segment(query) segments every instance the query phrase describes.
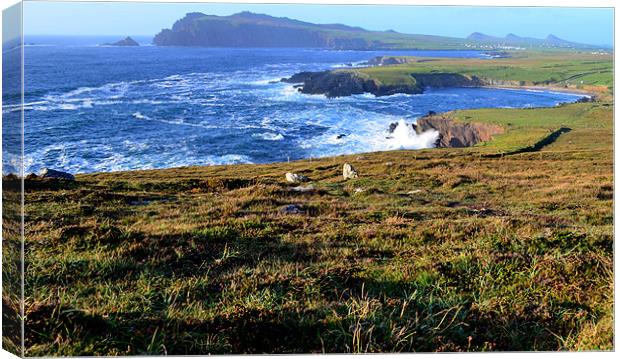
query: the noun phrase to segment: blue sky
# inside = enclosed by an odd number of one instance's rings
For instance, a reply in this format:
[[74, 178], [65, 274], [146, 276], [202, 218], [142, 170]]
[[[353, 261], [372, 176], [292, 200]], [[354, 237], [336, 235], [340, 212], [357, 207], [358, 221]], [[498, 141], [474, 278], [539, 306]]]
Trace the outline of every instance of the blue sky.
[[229, 4], [179, 3], [74, 3], [29, 1], [24, 4], [25, 33], [31, 35], [154, 35], [163, 28], [167, 28], [186, 13], [196, 11], [216, 15], [230, 15], [244, 10], [276, 16], [283, 16], [316, 23], [342, 23], [354, 26], [360, 26], [370, 30], [384, 30], [391, 29], [405, 33], [425, 34], [464, 37], [475, 31], [497, 36], [513, 33], [521, 36], [544, 37], [551, 33], [566, 40], [599, 45], [613, 45], [613, 10], [608, 8], [492, 7], [434, 6], [307, 5]]

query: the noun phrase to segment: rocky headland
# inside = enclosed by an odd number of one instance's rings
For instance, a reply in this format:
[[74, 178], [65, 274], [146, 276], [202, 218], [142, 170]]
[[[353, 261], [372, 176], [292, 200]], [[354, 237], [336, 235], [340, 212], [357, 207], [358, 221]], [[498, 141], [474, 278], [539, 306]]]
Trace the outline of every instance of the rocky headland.
[[412, 94], [418, 94], [423, 92], [421, 87], [415, 84], [383, 84], [379, 81], [371, 78], [367, 75], [353, 71], [322, 71], [318, 72], [302, 72], [281, 81], [284, 82], [295, 84], [299, 92], [306, 94], [322, 94], [330, 98], [341, 97], [366, 93], [371, 93], [377, 96], [386, 96], [399, 93]]
[[295, 84], [299, 92], [306, 94], [322, 94], [329, 98], [348, 96], [357, 94], [370, 93], [376, 96], [387, 96], [400, 93], [407, 94], [421, 94], [426, 87], [442, 88], [449, 87], [477, 87], [487, 85], [485, 81], [477, 77], [453, 73], [411, 73], [409, 81], [397, 83], [384, 83], [361, 72], [345, 70], [328, 70], [317, 72], [302, 72], [281, 80], [283, 82]]

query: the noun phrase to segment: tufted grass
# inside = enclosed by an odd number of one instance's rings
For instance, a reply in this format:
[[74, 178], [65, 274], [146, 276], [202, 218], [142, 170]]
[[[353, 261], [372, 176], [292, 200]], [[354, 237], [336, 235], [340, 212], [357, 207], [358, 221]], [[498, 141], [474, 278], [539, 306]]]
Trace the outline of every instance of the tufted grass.
[[[533, 110], [472, 110], [453, 113], [458, 120], [499, 123], [510, 130], [485, 145], [470, 148], [382, 152], [275, 164], [196, 167], [77, 175], [76, 183], [38, 180], [26, 180], [26, 340], [28, 356], [243, 353], [452, 351], [613, 350], [613, 140], [611, 107], [599, 102]], [[523, 146], [545, 129], [568, 125], [572, 130], [541, 150], [500, 157], [482, 156]], [[286, 171], [308, 175], [315, 189], [309, 193], [294, 192], [284, 178]], [[343, 162], [353, 163], [361, 177], [344, 182], [341, 175]], [[297, 203], [304, 213], [286, 215], [279, 208]], [[521, 139], [530, 128], [537, 135]]]

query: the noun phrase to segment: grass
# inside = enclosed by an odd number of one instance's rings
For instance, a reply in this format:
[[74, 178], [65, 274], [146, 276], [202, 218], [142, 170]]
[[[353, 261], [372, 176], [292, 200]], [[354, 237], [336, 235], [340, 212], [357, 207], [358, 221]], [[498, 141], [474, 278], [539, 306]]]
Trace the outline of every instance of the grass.
[[[507, 133], [483, 145], [470, 148], [383, 152], [276, 164], [199, 167], [77, 175], [77, 182], [26, 180], [26, 356], [244, 353], [542, 350], [613, 350], [613, 160], [612, 107], [598, 101], [546, 109], [457, 111], [451, 114], [459, 121], [493, 122], [508, 127]], [[484, 153], [505, 153], [522, 147], [560, 125], [572, 128], [541, 151], [485, 158]], [[285, 171], [307, 175], [316, 189], [305, 193], [296, 192], [284, 180]], [[344, 182], [340, 173], [344, 162], [353, 163], [361, 177]], [[280, 208], [295, 203], [303, 213], [286, 215]]]
[[[493, 141], [478, 144], [476, 151], [487, 154], [492, 153], [507, 153], [514, 152], [533, 145], [561, 128], [567, 128], [571, 133], [560, 138], [570, 138], [576, 143], [566, 143], [565, 146], [575, 150], [591, 150], [595, 147], [598, 148], [603, 145], [613, 149], [613, 142], [605, 135], [612, 131], [613, 122], [608, 120], [613, 103], [600, 101], [595, 103], [582, 103], [568, 104], [552, 108], [514, 109], [487, 109], [456, 111], [449, 114], [457, 121], [466, 122], [470, 121], [495, 124], [502, 126], [505, 130], [504, 134], [496, 135]], [[602, 143], [598, 143], [584, 138], [598, 138]]]
[[440, 58], [431, 59], [425, 58], [407, 57], [408, 63], [400, 65], [362, 68], [347, 71], [356, 71], [370, 76], [385, 84], [405, 83], [411, 79], [411, 75], [417, 73], [457, 73], [470, 76], [476, 76], [497, 81], [505, 81], [507, 85], [551, 85], [557, 87], [578, 88], [601, 92], [608, 92], [613, 90], [613, 55], [607, 54], [574, 53], [556, 52], [529, 52], [513, 52], [510, 58], [484, 59]]

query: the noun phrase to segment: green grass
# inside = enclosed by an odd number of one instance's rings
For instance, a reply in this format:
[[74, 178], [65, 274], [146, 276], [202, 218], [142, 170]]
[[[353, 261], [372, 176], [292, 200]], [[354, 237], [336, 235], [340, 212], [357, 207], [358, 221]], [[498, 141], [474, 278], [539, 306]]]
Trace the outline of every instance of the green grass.
[[[507, 127], [507, 133], [474, 148], [384, 152], [274, 164], [197, 167], [78, 175], [76, 183], [26, 180], [26, 352], [27, 356], [244, 353], [539, 350], [613, 350], [613, 158], [612, 107], [599, 102], [544, 109], [455, 111], [456, 120], [497, 123]], [[481, 156], [522, 147], [560, 125], [573, 129], [540, 151], [494, 158]], [[288, 171], [307, 175], [316, 189], [306, 194], [293, 191], [283, 178]], [[343, 181], [341, 175], [343, 162], [351, 162], [361, 173], [358, 179]], [[282, 206], [298, 204], [303, 214], [284, 214]]]
[[511, 81], [518, 85], [554, 85], [558, 87], [581, 88], [602, 91], [611, 91], [613, 86], [613, 68], [612, 55], [607, 55], [584, 53], [532, 52], [514, 52], [510, 58], [502, 58], [489, 60], [483, 59], [461, 59], [439, 58], [434, 59], [409, 57], [408, 64], [364, 68], [352, 70], [365, 74], [386, 84], [405, 82], [411, 78], [411, 74], [420, 73], [456, 73], [501, 81]]
[[[492, 141], [478, 144], [475, 150], [484, 153], [504, 153], [513, 152], [533, 145], [560, 128], [568, 128], [572, 132], [571, 137], [590, 137], [599, 138], [608, 146], [613, 147], [612, 143], [604, 140], [605, 134], [612, 130], [613, 124], [609, 119], [609, 112], [614, 104], [607, 102], [598, 102], [594, 103], [584, 103], [568, 104], [552, 108], [516, 109], [487, 109], [456, 111], [450, 115], [458, 121], [465, 122], [471, 121], [501, 125], [505, 130], [504, 134], [496, 135]], [[590, 146], [599, 146], [597, 142], [591, 141], [583, 149], [591, 149]]]

